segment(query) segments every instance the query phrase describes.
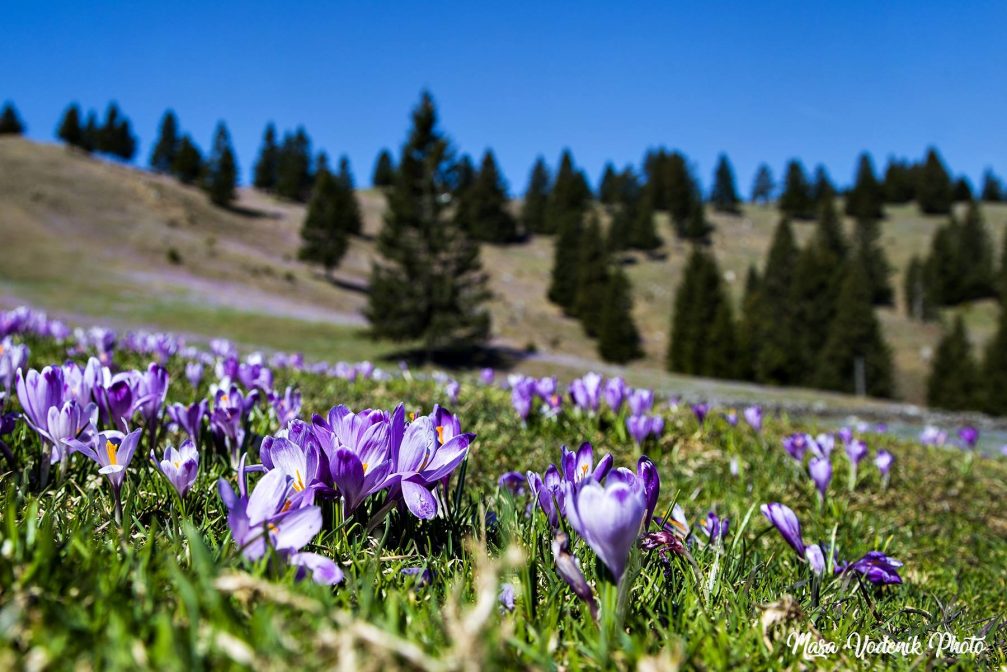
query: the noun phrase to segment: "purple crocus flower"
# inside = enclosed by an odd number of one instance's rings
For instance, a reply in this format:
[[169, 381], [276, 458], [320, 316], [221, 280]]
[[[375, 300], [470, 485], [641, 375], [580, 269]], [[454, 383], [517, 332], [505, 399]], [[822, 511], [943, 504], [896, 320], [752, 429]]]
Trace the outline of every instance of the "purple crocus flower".
[[501, 585], [501, 589], [498, 598], [503, 610], [507, 612], [513, 612], [515, 607], [515, 591], [513, 585], [510, 583], [505, 583]]
[[721, 540], [725, 539], [728, 533], [730, 520], [727, 518], [720, 519], [715, 512], [710, 511], [702, 524], [702, 528], [708, 537], [711, 544], [714, 544]]
[[194, 444], [198, 445], [202, 431], [203, 420], [207, 415], [208, 403], [206, 399], [202, 399], [188, 406], [178, 403], [172, 404], [167, 407], [168, 416], [189, 438]]
[[41, 372], [31, 369], [24, 375], [19, 368], [16, 375], [16, 391], [27, 422], [37, 433], [44, 434], [48, 421], [49, 408], [62, 406], [64, 391], [63, 370], [58, 367], [45, 367]]
[[647, 413], [653, 408], [654, 396], [652, 390], [642, 389], [634, 389], [627, 398], [627, 402], [632, 415], [643, 415]]
[[315, 443], [307, 443], [305, 449], [284, 437], [269, 437], [263, 443], [260, 453], [263, 464], [268, 471], [281, 471], [289, 477], [290, 497], [292, 504], [302, 505], [313, 501], [314, 493], [313, 486], [317, 479], [319, 458], [319, 451]]
[[564, 481], [555, 465], [550, 465], [543, 476], [531, 471], [527, 473], [528, 484], [532, 495], [554, 529], [558, 527], [561, 509], [565, 509], [565, 498], [560, 486]]
[[136, 391], [135, 408], [139, 410], [144, 420], [147, 431], [156, 435], [156, 430], [161, 411], [166, 398], [169, 382], [168, 372], [160, 365], [152, 362], [139, 379]]
[[892, 465], [894, 461], [894, 456], [889, 452], [885, 450], [879, 450], [874, 460], [874, 463], [884, 478], [888, 476]]
[[558, 384], [556, 377], [544, 377], [537, 380], [533, 380], [535, 393], [544, 400], [557, 394]]
[[122, 517], [121, 491], [126, 469], [130, 463], [140, 440], [142, 430], [138, 429], [126, 434], [116, 431], [108, 431], [99, 433], [87, 444], [74, 439], [64, 441], [65, 445], [91, 459], [100, 466], [99, 473], [106, 476], [112, 486], [115, 506], [115, 521], [121, 525]]
[[867, 456], [869, 451], [867, 445], [864, 441], [857, 439], [853, 439], [845, 445], [845, 451], [851, 463], [856, 466]]
[[515, 410], [522, 419], [526, 421], [530, 414], [535, 395], [536, 384], [534, 380], [526, 377], [522, 377], [512, 383], [511, 390], [511, 402]]
[[584, 442], [576, 452], [568, 450], [564, 445], [561, 449], [562, 453], [561, 464], [563, 478], [570, 483], [577, 484], [587, 479], [602, 480], [607, 476], [613, 465], [613, 459], [610, 453], [606, 453], [599, 462], [597, 466], [594, 465], [593, 454], [593, 446], [588, 442]]
[[460, 383], [453, 379], [449, 379], [444, 385], [444, 390], [450, 403], [453, 405], [457, 403], [460, 392]]
[[642, 484], [645, 495], [647, 509], [643, 524], [645, 528], [649, 526], [658, 502], [660, 491], [660, 478], [656, 465], [645, 454], [639, 458], [637, 465], [637, 479]]
[[405, 504], [411, 513], [421, 519], [430, 519], [438, 513], [438, 503], [431, 490], [443, 479], [453, 473], [466, 457], [474, 434], [458, 434], [450, 438], [440, 439], [444, 434], [444, 425], [436, 425], [430, 416], [422, 416], [415, 419], [405, 431], [400, 447], [396, 450], [393, 442], [393, 470], [394, 482], [400, 487]]
[[760, 510], [769, 522], [773, 524], [784, 539], [797, 553], [803, 560], [805, 556], [805, 547], [801, 533], [800, 522], [792, 509], [780, 503], [774, 502], [762, 505]]
[[274, 391], [270, 391], [267, 396], [274, 411], [278, 422], [281, 427], [288, 424], [297, 417], [300, 412], [302, 405], [302, 397], [300, 391], [292, 387], [288, 386], [282, 396]]
[[964, 446], [970, 449], [974, 448], [978, 441], [980, 433], [978, 429], [972, 426], [964, 426], [958, 430], [958, 435]]
[[594, 372], [590, 372], [570, 383], [570, 391], [571, 397], [577, 407], [581, 409], [593, 412], [597, 411], [600, 403], [601, 386], [603, 381], [602, 376]]
[[824, 556], [821, 547], [817, 544], [813, 544], [806, 547], [805, 552], [805, 556], [814, 574], [820, 577], [825, 574], [826, 565]]
[[925, 445], [943, 446], [947, 441], [947, 433], [939, 428], [932, 426], [926, 426], [920, 436], [920, 442]]
[[737, 426], [739, 420], [737, 412], [733, 408], [724, 414], [725, 419], [728, 424], [733, 427]]
[[202, 363], [198, 362], [188, 362], [185, 367], [185, 377], [193, 388], [194, 389], [198, 388], [203, 376], [203, 372], [204, 368]]
[[837, 433], [838, 438], [845, 444], [849, 443], [854, 437], [852, 429], [847, 426], [843, 426]]
[[210, 415], [210, 427], [219, 442], [223, 444], [229, 451], [231, 457], [232, 465], [236, 464], [243, 447], [246, 435], [246, 429], [245, 424], [249, 413], [259, 398], [255, 391], [245, 396], [236, 385], [231, 385], [228, 390], [221, 389], [217, 390], [214, 400], [214, 407]]
[[95, 381], [92, 393], [94, 399], [98, 405], [100, 420], [106, 426], [114, 427], [120, 431], [127, 431], [135, 409], [134, 401], [137, 397], [136, 389], [139, 384], [139, 374], [133, 371], [123, 372], [112, 376], [108, 368], [103, 367], [100, 374]]
[[627, 387], [623, 378], [617, 376], [607, 380], [604, 385], [603, 395], [607, 406], [614, 412], [618, 412], [623, 404], [627, 394]]
[[62, 460], [65, 451], [63, 442], [73, 439], [86, 443], [90, 442], [97, 425], [98, 414], [96, 405], [92, 403], [85, 407], [81, 406], [77, 401], [71, 399], [64, 402], [61, 407], [53, 407], [49, 408], [45, 430], [40, 434], [53, 446], [49, 463], [55, 463]]
[[9, 394], [15, 379], [16, 372], [26, 364], [29, 352], [27, 346], [13, 344], [9, 338], [4, 338], [0, 343], [0, 385], [5, 395]]
[[495, 371], [491, 368], [487, 367], [482, 369], [480, 373], [480, 378], [481, 382], [485, 385], [493, 385], [495, 378]]
[[155, 463], [162, 474], [177, 492], [180, 498], [184, 498], [195, 482], [198, 473], [199, 455], [192, 440], [186, 440], [176, 449], [169, 445], [164, 452], [163, 459], [157, 460], [153, 450], [150, 453], [151, 460]]
[[761, 406], [757, 405], [753, 405], [746, 408], [743, 413], [745, 421], [754, 431], [759, 432], [761, 431], [763, 422], [763, 412]]
[[578, 560], [569, 550], [569, 538], [564, 532], [558, 532], [552, 543], [552, 549], [557, 572], [562, 579], [571, 587], [578, 598], [588, 605], [593, 619], [598, 620], [598, 606], [591, 588], [583, 574]]
[[812, 440], [810, 436], [800, 433], [795, 433], [788, 436], [783, 439], [783, 445], [788, 454], [796, 461], [801, 462]]
[[623, 576], [630, 551], [640, 535], [642, 525], [648, 509], [647, 495], [644, 485], [633, 472], [622, 468], [612, 471], [606, 479], [604, 486], [595, 481], [587, 481], [574, 492], [569, 482], [564, 484], [568, 494], [566, 516], [572, 526], [595, 552], [612, 574], [618, 584]]
[[809, 462], [809, 473], [818, 491], [820, 499], [824, 501], [826, 491], [832, 478], [832, 466], [828, 457], [813, 457]]
[[832, 434], [820, 433], [814, 440], [810, 442], [809, 447], [816, 456], [825, 458], [829, 458], [835, 446], [835, 438]]
[[691, 409], [699, 425], [703, 425], [710, 410], [710, 405], [704, 402], [691, 405]]
[[632, 415], [625, 418], [625, 422], [628, 432], [637, 445], [641, 445], [649, 435], [650, 429], [650, 425], [649, 418], [645, 416], [640, 416]]
[[433, 573], [428, 567], [406, 567], [401, 570], [401, 574], [412, 577], [416, 577], [415, 585], [420, 587], [428, 585], [433, 581]]
[[498, 480], [498, 489], [509, 492], [514, 496], [519, 496], [524, 494], [527, 481], [527, 476], [517, 471], [509, 471], [500, 476]]
[[843, 571], [854, 571], [864, 576], [867, 580], [876, 585], [901, 584], [902, 580], [897, 570], [904, 565], [901, 561], [894, 559], [879, 551], [870, 551], [861, 558], [847, 566]]

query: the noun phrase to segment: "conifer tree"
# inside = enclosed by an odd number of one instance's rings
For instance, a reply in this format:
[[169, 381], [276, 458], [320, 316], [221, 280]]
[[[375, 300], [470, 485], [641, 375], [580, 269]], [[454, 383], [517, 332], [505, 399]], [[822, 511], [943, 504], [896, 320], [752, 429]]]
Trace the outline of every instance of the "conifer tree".
[[350, 235], [361, 235], [363, 227], [363, 222], [359, 204], [356, 197], [355, 184], [348, 157], [344, 155], [340, 157], [338, 171], [335, 177], [339, 190], [338, 196], [335, 208], [340, 215], [340, 228]]
[[70, 146], [77, 147], [83, 147], [83, 129], [81, 125], [81, 113], [78, 105], [75, 102], [68, 107], [64, 114], [57, 132], [58, 138]]
[[391, 153], [386, 149], [382, 149], [377, 158], [375, 164], [372, 177], [372, 185], [376, 188], [383, 188], [392, 186], [395, 178], [395, 167]]
[[160, 173], [170, 173], [177, 157], [180, 145], [178, 119], [173, 111], [169, 109], [163, 115], [159, 129], [158, 139], [151, 153], [150, 164], [151, 169]]
[[747, 271], [737, 342], [738, 348], [738, 365], [736, 373], [738, 377], [744, 380], [755, 380], [755, 363], [758, 359], [758, 330], [761, 314], [761, 294], [760, 290], [761, 280], [757, 268], [752, 264]]
[[93, 110], [88, 112], [87, 118], [82, 130], [80, 148], [87, 152], [101, 151], [100, 147], [101, 139], [101, 128], [98, 123], [96, 114]]
[[570, 150], [564, 150], [548, 199], [545, 213], [543, 233], [560, 233], [563, 226], [573, 220], [580, 220], [590, 204], [591, 192], [584, 174], [575, 167]]
[[880, 243], [880, 229], [878, 221], [873, 219], [858, 219], [854, 234], [854, 240], [857, 253], [862, 262], [869, 286], [871, 290], [872, 304], [877, 305], [889, 306], [894, 304], [894, 293], [889, 278], [891, 270], [887, 257]]
[[951, 179], [936, 149], [929, 148], [925, 160], [917, 175], [916, 192], [916, 200], [921, 211], [925, 214], [949, 214], [954, 195]]
[[978, 204], [970, 200], [966, 214], [959, 232], [958, 253], [961, 260], [960, 294], [957, 298], [961, 301], [966, 301], [997, 296], [992, 240], [983, 220]]
[[845, 208], [846, 214], [857, 219], [879, 219], [883, 217], [884, 190], [882, 185], [875, 176], [872, 160], [869, 153], [865, 152], [860, 155], [854, 186], [847, 194]]
[[105, 121], [98, 133], [97, 148], [100, 152], [120, 158], [127, 162], [131, 161], [136, 151], [136, 139], [131, 130], [129, 121], [121, 112], [114, 100], [109, 105], [106, 111]]
[[930, 251], [925, 263], [924, 277], [928, 286], [929, 294], [937, 306], [955, 305], [961, 302], [962, 293], [962, 279], [966, 273], [965, 266], [967, 262], [960, 253], [961, 224], [952, 216], [947, 223], [936, 230], [932, 239]]
[[[309, 201], [306, 216], [301, 229], [302, 244], [299, 253], [299, 259], [320, 264], [328, 275], [337, 266], [348, 248], [348, 228], [344, 220], [346, 213], [345, 190], [337, 178], [331, 174], [324, 162], [321, 162]], [[353, 207], [357, 206], [354, 198]]]
[[276, 192], [280, 197], [296, 201], [304, 201], [310, 192], [312, 178], [311, 145], [309, 137], [303, 127], [298, 127], [294, 133], [285, 133], [277, 158], [276, 187]]
[[1002, 250], [1000, 257], [1000, 266], [996, 282], [996, 287], [999, 299], [1002, 306], [1007, 306], [1007, 232], [1003, 236]]
[[1007, 308], [1001, 308], [997, 331], [987, 345], [983, 365], [984, 394], [983, 399], [986, 412], [991, 414], [1000, 416], [1007, 415]]
[[927, 405], [948, 410], [967, 410], [976, 409], [980, 406], [981, 386], [977, 364], [975, 360], [962, 317], [958, 315], [955, 320], [953, 328], [943, 336], [936, 350], [927, 382]]
[[184, 184], [194, 184], [200, 181], [203, 171], [203, 161], [201, 153], [188, 134], [182, 137], [179, 143], [178, 150], [171, 167], [171, 173]]
[[238, 170], [228, 131], [225, 124], [221, 120], [216, 128], [210, 153], [206, 164], [204, 178], [204, 189], [214, 204], [220, 206], [229, 206], [235, 198], [235, 191], [237, 183]]
[[22, 135], [25, 130], [25, 126], [12, 102], [6, 101], [0, 113], [0, 135]]
[[521, 209], [520, 220], [521, 226], [525, 234], [546, 232], [547, 227], [546, 216], [551, 186], [551, 179], [549, 171], [543, 158], [538, 156], [530, 174]]
[[783, 214], [788, 217], [798, 219], [813, 219], [815, 212], [815, 206], [807, 176], [803, 166], [799, 160], [793, 159], [787, 165], [783, 191], [780, 196], [778, 206]]
[[457, 197], [463, 194], [472, 187], [476, 180], [477, 172], [471, 158], [468, 154], [464, 154], [454, 165], [452, 171], [451, 183], [453, 194]]
[[597, 216], [591, 216], [580, 240], [576, 279], [576, 293], [572, 312], [581, 322], [585, 333], [592, 338], [597, 337], [602, 323], [601, 317], [608, 281], [608, 257]]
[[739, 367], [739, 349], [737, 327], [734, 317], [734, 312], [730, 301], [723, 291], [718, 301], [708, 333], [708, 342], [706, 348], [706, 361], [704, 375], [716, 378], [731, 379], [738, 377]]
[[451, 150], [449, 141], [440, 129], [434, 101], [426, 91], [412, 114], [412, 125], [395, 174], [395, 182], [388, 192], [388, 210], [376, 245], [381, 258], [373, 265], [366, 313], [376, 336], [398, 341], [417, 340], [429, 355], [440, 349], [476, 346], [484, 342], [490, 335], [490, 315], [484, 304], [488, 299], [487, 278], [481, 266], [478, 245], [445, 214], [443, 195], [450, 193]]
[[915, 254], [911, 259], [907, 267], [904, 278], [904, 298], [907, 314], [913, 319], [921, 321], [929, 321], [937, 318], [937, 306], [931, 294], [933, 284], [926, 276], [927, 271], [925, 263]]
[[644, 250], [653, 250], [659, 247], [662, 242], [655, 225], [655, 210], [651, 193], [645, 187], [638, 196], [634, 197], [629, 195], [625, 196], [625, 207], [627, 220], [630, 227], [629, 246], [635, 249]]
[[913, 201], [916, 197], [917, 170], [906, 161], [890, 158], [886, 168], [882, 187], [885, 201], [889, 203], [901, 204]]
[[716, 211], [736, 214], [739, 210], [740, 200], [737, 193], [734, 172], [726, 154], [721, 154], [718, 159], [717, 165], [714, 172], [713, 187], [710, 196], [710, 201]]
[[613, 206], [618, 202], [621, 193], [620, 176], [611, 162], [606, 162], [599, 184], [598, 195], [598, 201], [604, 205]]
[[275, 190], [277, 186], [279, 156], [280, 150], [277, 144], [277, 135], [275, 125], [270, 121], [264, 130], [262, 143], [258, 157], [253, 168], [253, 184], [255, 188], [270, 192]]
[[625, 363], [642, 356], [640, 335], [632, 317], [632, 299], [630, 282], [621, 268], [615, 267], [608, 271], [608, 280], [604, 297], [602, 299], [602, 309], [600, 317], [600, 332], [598, 338], [598, 346], [599, 354], [604, 361], [615, 363]]
[[879, 323], [875, 315], [871, 299], [871, 290], [862, 261], [855, 254], [848, 263], [838, 296], [836, 313], [817, 362], [814, 378], [817, 387], [850, 393], [865, 393], [872, 396], [889, 397], [894, 393], [890, 350], [883, 339]]
[[644, 170], [645, 182], [644, 187], [650, 195], [652, 206], [656, 211], [669, 211], [668, 184], [668, 169], [669, 155], [663, 147], [657, 150], [649, 150], [644, 156]]
[[984, 173], [983, 178], [983, 183], [981, 191], [981, 199], [985, 202], [1001, 202], [1004, 198], [1003, 184], [999, 178], [991, 169], [987, 169]]
[[693, 246], [682, 280], [676, 292], [666, 363], [669, 371], [704, 376], [733, 376], [737, 368], [737, 347], [733, 318], [728, 307], [723, 307], [728, 301], [717, 264], [711, 255], [698, 246]]
[[684, 239], [705, 245], [710, 243], [710, 235], [713, 230], [712, 224], [706, 219], [705, 212], [702, 201], [697, 198], [692, 203], [691, 209], [687, 219], [682, 227], [680, 235]]
[[953, 190], [953, 202], [970, 202], [973, 198], [973, 194], [971, 186], [966, 177], [960, 177], [954, 181]]
[[811, 189], [812, 198], [817, 208], [821, 208], [826, 200], [832, 200], [836, 195], [836, 189], [832, 182], [826, 169], [823, 165], [820, 164], [816, 167]]
[[706, 236], [705, 226], [697, 225], [697, 205], [702, 206], [702, 200], [699, 186], [692, 174], [686, 158], [682, 153], [675, 151], [668, 156], [665, 168], [666, 190], [669, 214], [679, 237], [686, 239], [692, 239], [696, 234], [700, 239]]
[[559, 223], [559, 229], [554, 248], [554, 262], [547, 296], [550, 301], [562, 308], [565, 314], [574, 316], [577, 291], [579, 252], [583, 229], [582, 214], [569, 211]]
[[758, 168], [753, 181], [750, 200], [754, 203], [768, 204], [772, 199], [775, 188], [775, 184], [770, 167], [763, 163]]
[[791, 301], [795, 271], [794, 262], [798, 254], [792, 228], [788, 219], [784, 216], [775, 231], [760, 282], [759, 299], [756, 304], [757, 314], [750, 317], [754, 331], [752, 335], [756, 342], [757, 358], [753, 363], [755, 378], [758, 382], [769, 384], [792, 384], [803, 376], [801, 369], [802, 359], [796, 345], [796, 332], [804, 326], [796, 324], [794, 307]]
[[473, 239], [488, 242], [501, 244], [515, 241], [517, 237], [517, 223], [508, 209], [508, 200], [506, 184], [499, 171], [492, 151], [487, 150], [482, 159], [479, 171], [471, 178], [472, 182], [460, 194], [455, 215], [457, 224], [465, 229]]

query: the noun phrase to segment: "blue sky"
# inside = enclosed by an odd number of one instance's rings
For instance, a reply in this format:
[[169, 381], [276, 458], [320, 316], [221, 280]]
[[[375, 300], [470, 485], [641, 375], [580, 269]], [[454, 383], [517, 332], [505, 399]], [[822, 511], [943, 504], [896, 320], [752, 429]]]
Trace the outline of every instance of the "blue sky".
[[565, 146], [595, 182], [606, 160], [637, 163], [647, 147], [663, 145], [684, 150], [707, 187], [717, 154], [728, 152], [746, 194], [758, 162], [768, 161], [778, 176], [787, 158], [799, 156], [810, 170], [819, 161], [843, 185], [851, 179], [857, 154], [866, 148], [881, 165], [889, 155], [919, 157], [929, 143], [938, 146], [953, 171], [977, 182], [986, 166], [1007, 175], [1007, 52], [1002, 42], [1007, 2], [701, 2], [396, 3], [360, 1], [352, 2], [5, 3], [0, 42], [0, 99], [13, 99], [28, 124], [30, 137], [49, 140], [68, 101], [103, 110], [115, 98], [133, 123], [142, 143], [138, 160], [145, 165], [160, 116], [170, 106], [204, 149], [219, 118], [228, 122], [244, 175], [248, 176], [267, 120], [282, 129], [304, 124], [318, 149], [349, 156], [359, 182], [367, 182], [378, 149], [403, 142], [410, 110], [422, 88], [430, 88], [439, 105], [444, 127], [461, 150], [477, 155], [492, 146], [514, 193], [523, 190], [532, 161], [542, 153], [552, 165]]

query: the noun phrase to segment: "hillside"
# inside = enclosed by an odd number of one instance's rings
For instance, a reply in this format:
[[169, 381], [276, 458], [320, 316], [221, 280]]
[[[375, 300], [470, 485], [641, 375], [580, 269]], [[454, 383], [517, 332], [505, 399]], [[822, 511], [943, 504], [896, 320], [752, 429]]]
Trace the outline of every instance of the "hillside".
[[[164, 328], [195, 335], [222, 334], [256, 347], [300, 350], [313, 357], [329, 359], [375, 357], [392, 351], [389, 345], [371, 342], [362, 332], [367, 276], [373, 254], [373, 237], [380, 226], [384, 198], [374, 190], [358, 192], [365, 215], [365, 237], [355, 240], [333, 283], [296, 259], [303, 205], [282, 202], [250, 189], [241, 189], [237, 207], [231, 212], [211, 207], [202, 193], [167, 178], [69, 151], [61, 146], [34, 143], [17, 138], [1, 138], [0, 143], [0, 233], [7, 253], [0, 268], [0, 302], [7, 306], [27, 302], [78, 321]], [[495, 333], [498, 344], [519, 350], [533, 345], [537, 354], [519, 365], [532, 373], [598, 366], [593, 342], [584, 336], [578, 323], [564, 318], [544, 297], [554, 247], [550, 238], [538, 238], [524, 245], [484, 248], [484, 263], [491, 276]], [[656, 255], [628, 254], [624, 259], [635, 290], [635, 311], [647, 356], [629, 368], [629, 378], [662, 388], [677, 386], [729, 397], [778, 396], [743, 385], [688, 381], [656, 372], [662, 369], [673, 295], [687, 248], [673, 237], [668, 221], [658, 223], [665, 245]], [[709, 214], [716, 227], [712, 244], [730, 286], [738, 296], [749, 264], [763, 262], [778, 215], [773, 208], [746, 205], [740, 217]], [[912, 402], [922, 401], [928, 353], [940, 336], [940, 326], [911, 322], [898, 310], [881, 310], [885, 334], [895, 353], [900, 397]], [[893, 285], [901, 291], [901, 273], [911, 254], [924, 252], [941, 218], [919, 216], [914, 206], [896, 206], [883, 224], [883, 244], [893, 266]], [[964, 308], [972, 336], [981, 344], [991, 334], [996, 307], [987, 303]], [[1007, 205], [985, 206], [986, 220], [999, 244], [1007, 219]], [[811, 225], [795, 226], [800, 240], [810, 235]], [[802, 397], [802, 391], [786, 391], [779, 398]]]

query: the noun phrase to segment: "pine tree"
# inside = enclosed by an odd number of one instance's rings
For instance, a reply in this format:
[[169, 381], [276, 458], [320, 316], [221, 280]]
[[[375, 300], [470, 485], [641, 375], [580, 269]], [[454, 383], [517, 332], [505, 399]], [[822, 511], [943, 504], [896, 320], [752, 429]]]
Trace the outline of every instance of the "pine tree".
[[171, 168], [171, 173], [184, 184], [194, 184], [200, 181], [203, 173], [203, 161], [201, 153], [189, 135], [184, 135], [179, 143], [178, 150]]
[[22, 135], [25, 130], [24, 124], [20, 118], [17, 111], [12, 102], [6, 101], [0, 113], [0, 135]]
[[548, 168], [543, 158], [538, 156], [531, 172], [525, 192], [521, 210], [520, 219], [521, 226], [525, 234], [538, 233], [544, 233], [547, 227], [546, 216], [551, 185], [551, 179]]
[[836, 190], [825, 167], [820, 164], [816, 168], [812, 184], [811, 191], [812, 198], [817, 208], [821, 208], [826, 200], [832, 200], [836, 195]]
[[164, 114], [160, 123], [158, 139], [151, 154], [150, 161], [151, 170], [165, 174], [170, 173], [177, 157], [180, 145], [178, 120], [174, 112], [169, 109]]
[[513, 242], [517, 239], [517, 223], [508, 209], [508, 200], [506, 184], [499, 171], [492, 151], [487, 150], [482, 159], [479, 171], [474, 176], [471, 183], [460, 192], [455, 217], [457, 224], [467, 231], [473, 239], [498, 244]]
[[904, 278], [904, 298], [907, 315], [914, 319], [921, 321], [931, 321], [938, 317], [937, 307], [931, 294], [932, 284], [926, 276], [926, 264], [915, 254], [911, 259], [907, 267]]
[[355, 184], [348, 157], [344, 155], [340, 157], [336, 180], [339, 190], [336, 209], [340, 214], [341, 221], [339, 228], [351, 235], [361, 235], [363, 228], [363, 222], [359, 204], [356, 197]]
[[468, 154], [464, 154], [455, 164], [452, 169], [451, 184], [451, 188], [455, 197], [462, 195], [474, 185], [477, 176], [477, 172], [471, 158]]
[[579, 251], [583, 230], [582, 215], [576, 212], [568, 212], [559, 224], [559, 229], [554, 248], [554, 260], [547, 297], [553, 303], [562, 308], [565, 314], [574, 315], [577, 290]]
[[691, 210], [681, 229], [680, 237], [698, 243], [706, 245], [710, 243], [709, 237], [713, 230], [712, 224], [706, 219], [705, 212], [702, 201], [697, 198], [692, 203]]
[[997, 331], [986, 347], [982, 373], [984, 382], [984, 406], [987, 413], [1000, 416], [1007, 415], [1007, 308], [1001, 308]]
[[78, 105], [75, 103], [69, 106], [65, 112], [57, 132], [58, 137], [69, 146], [78, 147], [82, 147], [83, 143], [83, 130], [81, 126], [81, 113]]
[[668, 184], [668, 167], [669, 155], [663, 147], [657, 150], [649, 150], [644, 156], [644, 174], [645, 180], [644, 187], [650, 195], [652, 206], [656, 211], [669, 211]]
[[891, 268], [886, 255], [880, 243], [880, 227], [878, 221], [873, 219], [859, 219], [856, 223], [854, 238], [856, 251], [863, 264], [864, 271], [871, 291], [873, 305], [891, 306], [894, 302], [894, 292], [889, 279]]
[[611, 162], [607, 162], [604, 167], [602, 176], [599, 183], [598, 196], [599, 202], [605, 205], [612, 206], [618, 202], [621, 192], [620, 177], [615, 168]]
[[702, 200], [699, 185], [693, 177], [686, 158], [682, 153], [676, 151], [668, 156], [665, 169], [666, 191], [668, 202], [668, 211], [677, 234], [682, 238], [689, 239], [697, 233], [701, 239], [706, 235], [705, 226], [697, 226], [697, 205], [702, 206]]
[[966, 301], [997, 296], [995, 273], [995, 264], [993, 256], [993, 242], [983, 220], [978, 204], [974, 201], [970, 201], [960, 231], [958, 253], [962, 261], [960, 283], [961, 288], [960, 301]]
[[787, 165], [785, 176], [784, 188], [777, 205], [785, 216], [797, 219], [813, 219], [815, 211], [815, 205], [804, 167], [799, 160], [793, 159]]
[[481, 267], [478, 245], [445, 214], [442, 196], [450, 192], [451, 149], [449, 141], [439, 128], [435, 103], [425, 91], [412, 114], [412, 127], [403, 149], [394, 184], [388, 192], [388, 208], [377, 244], [380, 259], [373, 265], [366, 313], [375, 335], [399, 341], [417, 340], [431, 356], [436, 349], [474, 346], [483, 343], [490, 336], [490, 315], [484, 304], [488, 299], [487, 278]]
[[973, 198], [972, 188], [967, 178], [964, 177], [960, 177], [954, 181], [953, 190], [953, 198], [954, 202], [970, 202]]
[[82, 130], [80, 148], [89, 153], [91, 152], [100, 151], [101, 135], [101, 128], [98, 123], [96, 114], [92, 109], [88, 114]]
[[309, 137], [303, 127], [298, 127], [294, 133], [286, 133], [277, 155], [276, 192], [278, 196], [295, 201], [304, 201], [310, 193], [312, 180], [311, 144]]
[[[349, 243], [347, 226], [344, 221], [346, 204], [344, 187], [322, 162], [317, 173], [306, 215], [301, 231], [302, 244], [299, 253], [299, 259], [320, 264], [328, 275], [337, 266], [348, 248]], [[356, 208], [355, 198], [352, 206]]]
[[732, 376], [737, 370], [737, 346], [733, 320], [727, 298], [717, 264], [711, 255], [698, 246], [694, 246], [676, 294], [666, 361], [669, 371], [704, 376]]
[[726, 154], [720, 154], [714, 173], [713, 187], [710, 196], [710, 201], [716, 211], [720, 212], [735, 213], [739, 212], [739, 206], [740, 200], [737, 193], [734, 172]]
[[750, 200], [754, 203], [768, 204], [772, 199], [774, 191], [776, 186], [769, 165], [762, 163], [758, 168], [753, 181]]
[[858, 219], [879, 219], [883, 217], [884, 190], [882, 185], [875, 176], [872, 160], [869, 153], [865, 152], [860, 155], [854, 187], [847, 193], [845, 208], [846, 214]]
[[592, 338], [597, 337], [602, 324], [601, 317], [608, 281], [608, 258], [604, 241], [602, 237], [600, 224], [596, 216], [591, 216], [585, 229], [579, 243], [576, 283], [576, 293], [572, 312], [581, 322], [585, 333]]
[[589, 206], [591, 194], [586, 178], [582, 172], [575, 168], [572, 156], [569, 150], [564, 150], [546, 206], [543, 233], [560, 233], [563, 226], [573, 220], [579, 221]]
[[206, 164], [204, 178], [204, 189], [214, 204], [220, 206], [229, 206], [235, 198], [235, 191], [237, 183], [238, 171], [235, 157], [226, 125], [221, 121], [217, 125], [211, 150]]
[[625, 206], [627, 221], [630, 228], [629, 241], [629, 246], [635, 249], [644, 250], [653, 250], [659, 247], [662, 242], [655, 225], [655, 210], [651, 193], [644, 187], [636, 197], [625, 195]]
[[917, 170], [906, 161], [890, 158], [886, 168], [883, 187], [884, 198], [887, 203], [901, 204], [913, 201], [916, 197]]
[[127, 162], [131, 161], [136, 151], [136, 140], [131, 130], [129, 121], [121, 112], [114, 100], [109, 105], [106, 111], [105, 121], [98, 133], [97, 148], [100, 152], [120, 158]]
[[916, 200], [921, 211], [925, 214], [950, 214], [954, 194], [950, 177], [938, 153], [933, 147], [927, 150], [926, 158], [918, 173], [916, 188]]
[[391, 153], [386, 149], [382, 149], [376, 160], [372, 176], [372, 185], [376, 188], [381, 188], [390, 187], [394, 184], [395, 176], [395, 167]]
[[277, 135], [275, 125], [270, 121], [264, 130], [262, 143], [258, 157], [253, 168], [253, 184], [255, 188], [270, 192], [276, 189], [277, 185], [278, 166], [280, 149], [277, 144]]
[[759, 299], [756, 303], [757, 314], [750, 317], [758, 357], [753, 363], [755, 378], [759, 383], [791, 385], [802, 377], [800, 353], [795, 343], [797, 330], [805, 327], [795, 322], [795, 308], [790, 300], [793, 290], [795, 270], [794, 263], [798, 253], [789, 219], [783, 217], [774, 234], [760, 283]]
[[884, 340], [871, 301], [871, 290], [862, 260], [855, 256], [848, 263], [838, 296], [836, 314], [820, 354], [815, 371], [814, 380], [817, 387], [850, 393], [865, 393], [872, 396], [889, 397], [894, 393], [890, 350]]
[[958, 315], [953, 328], [943, 336], [936, 350], [927, 382], [927, 405], [948, 410], [973, 410], [979, 407], [981, 399], [981, 383], [977, 364], [975, 360], [962, 317]]
[[962, 279], [967, 272], [965, 267], [967, 262], [960, 253], [961, 224], [952, 216], [947, 223], [936, 230], [932, 239], [930, 252], [925, 262], [924, 276], [928, 286], [929, 294], [937, 306], [955, 305], [961, 302], [963, 294]]
[[984, 173], [983, 178], [983, 183], [981, 191], [981, 199], [985, 202], [1001, 202], [1005, 197], [1002, 183], [1000, 179], [991, 169], [987, 169]]
[[604, 361], [615, 363], [625, 363], [642, 356], [640, 335], [632, 317], [632, 299], [630, 282], [621, 268], [615, 267], [608, 272], [608, 280], [600, 317], [600, 332], [598, 338], [598, 352]]

